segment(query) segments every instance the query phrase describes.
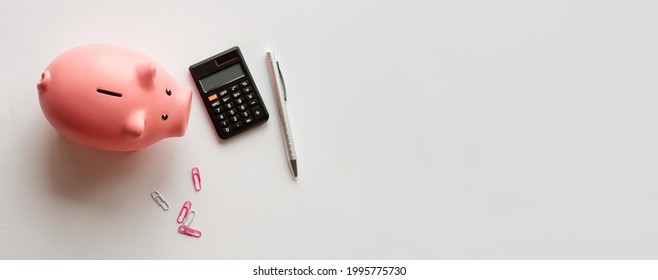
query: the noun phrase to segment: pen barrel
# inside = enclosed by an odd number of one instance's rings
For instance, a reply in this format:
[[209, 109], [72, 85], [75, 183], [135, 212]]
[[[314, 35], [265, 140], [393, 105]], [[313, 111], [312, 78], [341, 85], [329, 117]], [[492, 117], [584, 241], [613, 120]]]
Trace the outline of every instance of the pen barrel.
[[284, 90], [282, 86], [282, 79], [278, 70], [275, 65], [277, 62], [272, 53], [267, 53], [268, 71], [269, 69], [270, 79], [276, 100], [280, 123], [281, 130], [285, 148], [286, 148], [286, 154], [289, 160], [296, 160], [296, 153], [289, 123], [286, 106], [286, 101], [284, 97]]
[[284, 116], [286, 120], [285, 128], [282, 124], [282, 132], [284, 139], [284, 144], [286, 145], [287, 153], [289, 156], [289, 160], [296, 160], [296, 153], [290, 127], [287, 123], [287, 114]]

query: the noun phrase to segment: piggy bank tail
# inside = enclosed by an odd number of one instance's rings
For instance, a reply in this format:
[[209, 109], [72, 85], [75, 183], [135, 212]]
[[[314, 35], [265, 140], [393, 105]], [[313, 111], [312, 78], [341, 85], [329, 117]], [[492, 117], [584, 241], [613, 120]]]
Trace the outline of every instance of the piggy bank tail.
[[45, 91], [45, 90], [50, 82], [51, 76], [50, 72], [47, 70], [46, 70], [42, 73], [40, 81], [37, 83], [37, 87], [39, 92], [39, 94], [43, 94]]

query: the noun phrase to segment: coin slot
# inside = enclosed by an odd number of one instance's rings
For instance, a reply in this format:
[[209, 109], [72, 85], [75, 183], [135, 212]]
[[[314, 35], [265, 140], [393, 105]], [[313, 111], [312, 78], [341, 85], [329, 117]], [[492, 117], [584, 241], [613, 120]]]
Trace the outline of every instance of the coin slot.
[[122, 94], [120, 93], [115, 92], [102, 89], [97, 89], [98, 94], [99, 93], [108, 95], [118, 97], [122, 97]]

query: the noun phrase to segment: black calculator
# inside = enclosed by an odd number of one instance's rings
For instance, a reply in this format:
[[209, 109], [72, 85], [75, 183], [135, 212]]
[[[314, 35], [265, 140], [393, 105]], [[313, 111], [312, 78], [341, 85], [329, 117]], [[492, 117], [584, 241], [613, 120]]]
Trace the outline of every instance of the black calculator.
[[217, 133], [221, 139], [227, 139], [269, 120], [269, 115], [240, 50], [237, 46], [232, 48], [189, 67], [190, 72], [207, 110]]

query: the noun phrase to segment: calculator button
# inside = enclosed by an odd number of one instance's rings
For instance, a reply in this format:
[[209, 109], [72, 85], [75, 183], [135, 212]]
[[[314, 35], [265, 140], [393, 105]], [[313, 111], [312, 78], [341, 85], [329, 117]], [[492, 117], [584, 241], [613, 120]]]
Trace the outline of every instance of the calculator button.
[[255, 98], [254, 97], [253, 93], [249, 93], [245, 95], [247, 100], [251, 100]]
[[230, 123], [226, 120], [222, 121], [220, 123], [221, 128], [222, 127], [227, 127], [229, 124]]
[[251, 109], [253, 110], [252, 111], [255, 118], [258, 119], [262, 117], [263, 115], [263, 113], [260, 107], [255, 107]]
[[244, 100], [241, 98], [239, 98], [234, 101], [239, 105], [244, 103]]
[[250, 116], [248, 115], [250, 115], [248, 111], [244, 111], [240, 113], [241, 116], [245, 118], [248, 117]]
[[227, 126], [227, 127], [222, 128], [222, 131], [226, 133], [226, 134], [231, 133], [232, 129], [231, 128]]
[[235, 105], [231, 102], [227, 102], [229, 103], [225, 104], [225, 106], [227, 109], [231, 109], [235, 107]]
[[219, 92], [219, 96], [223, 97], [227, 95], [228, 93], [228, 91], [227, 90], [223, 90]]
[[218, 101], [216, 101], [212, 103], [211, 104], [212, 107], [216, 107], [220, 105], [220, 102]]
[[238, 108], [240, 111], [244, 111], [248, 108], [244, 105], [239, 105]]
[[230, 88], [231, 93], [232, 92], [234, 92], [238, 90], [238, 86], [236, 85], [232, 86]]
[[238, 116], [233, 116], [229, 119], [232, 120], [230, 121], [234, 123], [239, 121], [239, 120]]
[[222, 107], [215, 107], [217, 108], [213, 108], [214, 113], [216, 114], [220, 114], [224, 112], [225, 111], [220, 108]]
[[228, 102], [230, 100], [230, 96], [225, 96], [221, 98], [223, 100], [221, 101], [225, 103]]
[[218, 97], [218, 95], [217, 94], [213, 94], [209, 96], [208, 95], [208, 100], [212, 102], [213, 101], [217, 99]]
[[248, 104], [253, 107], [254, 106], [258, 104], [258, 101], [255, 99], [253, 99], [249, 101]]
[[247, 125], [248, 125], [253, 122], [253, 119], [250, 117], [248, 117], [244, 119], [244, 123]]
[[234, 109], [230, 109], [229, 111], [228, 109], [228, 114], [231, 116], [235, 115], [237, 113]]
[[217, 118], [221, 121], [226, 120], [226, 118], [227, 118], [225, 114], [221, 114], [217, 115]]
[[252, 91], [251, 87], [247, 87], [243, 89], [243, 92], [246, 93], [250, 93]]
[[236, 92], [232, 93], [233, 98], [239, 98], [237, 97], [241, 96], [241, 92], [237, 91], [239, 92]]
[[243, 123], [239, 121], [233, 124], [233, 126], [234, 128], [239, 129], [243, 127]]
[[239, 84], [243, 87], [245, 87], [249, 85], [248, 81], [246, 79], [245, 81], [243, 81]]

